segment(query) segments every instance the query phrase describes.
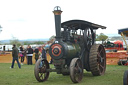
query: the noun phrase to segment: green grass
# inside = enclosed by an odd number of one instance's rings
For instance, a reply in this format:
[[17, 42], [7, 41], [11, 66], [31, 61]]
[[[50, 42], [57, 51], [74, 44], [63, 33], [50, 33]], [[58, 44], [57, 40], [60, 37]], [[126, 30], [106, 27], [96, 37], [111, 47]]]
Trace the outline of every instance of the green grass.
[[[64, 76], [60, 74], [56, 74], [55, 72], [50, 73], [50, 75], [47, 81], [43, 82], [39, 82], [35, 79], [34, 72], [34, 65], [22, 65], [22, 67], [23, 68], [19, 69], [17, 64], [15, 62], [15, 65], [13, 69], [10, 69], [11, 63], [0, 63], [0, 85], [74, 85], [70, 79], [70, 76]], [[105, 75], [101, 76], [95, 76], [97, 77], [92, 76], [92, 75], [90, 72], [86, 72], [85, 70], [83, 80], [79, 83], [77, 84], [80, 85], [123, 85], [123, 77], [124, 71], [128, 69], [128, 67], [126, 66], [111, 65], [107, 65], [106, 71]]]

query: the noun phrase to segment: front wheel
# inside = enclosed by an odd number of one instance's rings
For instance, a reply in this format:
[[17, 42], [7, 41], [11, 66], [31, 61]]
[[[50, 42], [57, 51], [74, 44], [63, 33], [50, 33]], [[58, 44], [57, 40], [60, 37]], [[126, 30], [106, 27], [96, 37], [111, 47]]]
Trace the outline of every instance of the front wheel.
[[34, 72], [36, 80], [40, 82], [43, 82], [47, 80], [49, 76], [49, 72], [45, 71], [48, 69], [49, 69], [49, 64], [47, 60], [43, 59], [38, 59], [38, 60], [35, 65]]
[[72, 81], [72, 82], [77, 83], [78, 83], [82, 80], [83, 76], [83, 69], [82, 62], [79, 58], [76, 58], [72, 59], [72, 60], [70, 64], [70, 77]]

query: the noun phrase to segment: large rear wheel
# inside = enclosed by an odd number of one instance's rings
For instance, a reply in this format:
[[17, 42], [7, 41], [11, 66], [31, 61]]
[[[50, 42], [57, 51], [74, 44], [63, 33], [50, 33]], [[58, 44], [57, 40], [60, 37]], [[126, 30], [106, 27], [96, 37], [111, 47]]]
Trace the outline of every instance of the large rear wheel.
[[91, 48], [89, 58], [89, 62], [91, 73], [95, 76], [99, 76], [104, 74], [106, 69], [106, 53], [104, 48], [103, 45], [99, 44], [101, 45], [98, 45], [94, 44]]
[[49, 64], [47, 60], [45, 59], [38, 59], [38, 60], [35, 65], [34, 72], [36, 80], [40, 82], [43, 82], [47, 80], [49, 76], [49, 72], [45, 71], [48, 69], [49, 69]]
[[72, 82], [77, 83], [81, 81], [83, 77], [83, 68], [81, 60], [79, 58], [76, 58], [72, 59], [72, 60], [70, 64], [70, 77], [72, 81]]

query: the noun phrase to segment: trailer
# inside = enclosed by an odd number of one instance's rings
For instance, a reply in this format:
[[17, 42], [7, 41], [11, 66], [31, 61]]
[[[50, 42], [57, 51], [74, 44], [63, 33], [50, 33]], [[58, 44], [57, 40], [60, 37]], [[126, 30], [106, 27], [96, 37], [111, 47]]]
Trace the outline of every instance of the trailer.
[[[118, 32], [122, 37], [125, 43], [126, 47], [126, 54], [128, 54], [128, 45], [126, 39], [128, 36], [128, 28], [123, 28], [125, 29], [119, 29]], [[123, 78], [123, 85], [128, 85], [128, 71], [127, 69], [124, 73]], [[119, 60], [118, 64], [119, 62], [119, 64], [128, 65], [128, 55], [124, 58]]]

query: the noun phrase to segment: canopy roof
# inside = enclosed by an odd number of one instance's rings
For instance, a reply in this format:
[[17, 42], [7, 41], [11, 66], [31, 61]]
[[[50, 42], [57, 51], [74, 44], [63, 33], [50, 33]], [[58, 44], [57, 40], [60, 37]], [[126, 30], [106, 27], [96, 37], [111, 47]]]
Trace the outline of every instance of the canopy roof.
[[121, 34], [121, 32], [126, 36], [128, 37], [128, 28], [123, 28], [125, 29], [120, 29], [118, 30], [118, 34]]
[[82, 20], [70, 20], [62, 23], [61, 22], [61, 27], [64, 28], [66, 27], [72, 29], [76, 30], [81, 29], [83, 30], [87, 28], [98, 29], [98, 28], [105, 29], [107, 28], [104, 26], [103, 26], [96, 24], [86, 21]]

